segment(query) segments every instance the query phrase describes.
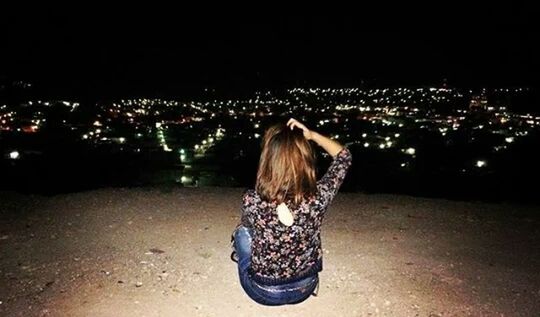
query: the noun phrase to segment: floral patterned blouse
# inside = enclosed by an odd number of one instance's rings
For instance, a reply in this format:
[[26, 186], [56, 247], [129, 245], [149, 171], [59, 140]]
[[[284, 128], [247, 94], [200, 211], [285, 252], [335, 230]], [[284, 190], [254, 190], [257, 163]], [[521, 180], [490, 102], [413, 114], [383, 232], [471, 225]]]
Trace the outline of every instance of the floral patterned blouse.
[[289, 280], [311, 270], [319, 264], [320, 266], [315, 272], [322, 270], [321, 225], [326, 211], [341, 186], [352, 161], [351, 153], [347, 147], [343, 147], [333, 160], [324, 176], [317, 183], [317, 194], [313, 197], [305, 200], [295, 209], [290, 209], [294, 219], [293, 226], [286, 226], [279, 221], [276, 210], [276, 204], [262, 200], [254, 189], [246, 190], [243, 197], [241, 224], [252, 229], [252, 254], [250, 271], [261, 278], [277, 280]]

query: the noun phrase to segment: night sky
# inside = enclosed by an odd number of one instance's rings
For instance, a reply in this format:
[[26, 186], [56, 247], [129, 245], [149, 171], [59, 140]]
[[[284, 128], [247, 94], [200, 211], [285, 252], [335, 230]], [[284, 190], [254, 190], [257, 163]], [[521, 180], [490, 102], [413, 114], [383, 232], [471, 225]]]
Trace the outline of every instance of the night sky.
[[186, 88], [214, 87], [234, 90], [299, 86], [356, 86], [441, 84], [445, 81], [452, 86], [467, 86], [536, 85], [539, 66], [538, 32], [534, 21], [538, 16], [532, 7], [515, 5], [509, 6], [491, 5], [472, 7], [447, 7], [407, 10], [383, 8], [368, 11], [359, 8], [324, 14], [299, 14], [271, 13], [261, 10], [251, 13], [193, 12], [177, 9], [166, 14], [150, 11], [136, 14], [104, 11], [91, 13], [81, 10], [67, 14], [48, 9], [38, 12], [12, 12], [2, 26], [7, 32], [7, 45], [2, 51], [0, 78], [4, 80], [21, 79], [35, 82], [37, 88], [50, 92], [94, 95], [179, 93]]

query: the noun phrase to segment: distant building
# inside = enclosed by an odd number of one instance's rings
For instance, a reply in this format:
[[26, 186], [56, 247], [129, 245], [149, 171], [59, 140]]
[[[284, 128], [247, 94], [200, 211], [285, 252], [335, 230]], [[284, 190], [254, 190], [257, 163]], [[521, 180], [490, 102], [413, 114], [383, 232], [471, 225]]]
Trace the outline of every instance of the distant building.
[[474, 110], [487, 110], [488, 104], [488, 100], [487, 96], [483, 93], [479, 95], [473, 95], [469, 104], [469, 108], [471, 111]]

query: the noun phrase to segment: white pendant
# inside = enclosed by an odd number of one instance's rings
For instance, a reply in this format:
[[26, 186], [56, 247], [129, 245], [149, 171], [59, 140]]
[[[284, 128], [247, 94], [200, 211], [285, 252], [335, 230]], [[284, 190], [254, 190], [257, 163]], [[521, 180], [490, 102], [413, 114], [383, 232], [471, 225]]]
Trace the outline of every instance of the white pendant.
[[294, 221], [293, 216], [291, 212], [285, 203], [282, 203], [277, 206], [278, 218], [280, 222], [287, 226], [291, 226], [292, 225]]

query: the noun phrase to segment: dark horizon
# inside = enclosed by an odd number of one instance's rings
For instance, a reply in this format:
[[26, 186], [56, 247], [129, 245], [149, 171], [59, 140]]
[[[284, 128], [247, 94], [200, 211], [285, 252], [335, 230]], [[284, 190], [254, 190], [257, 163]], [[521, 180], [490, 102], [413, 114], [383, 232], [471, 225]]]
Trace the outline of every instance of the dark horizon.
[[494, 5], [452, 9], [445, 8], [428, 12], [401, 13], [380, 11], [381, 19], [368, 14], [255, 16], [218, 14], [152, 17], [115, 15], [86, 17], [80, 14], [64, 14], [46, 10], [38, 14], [11, 14], [4, 29], [8, 31], [7, 47], [1, 52], [0, 80], [25, 80], [35, 83], [44, 92], [87, 96], [129, 94], [156, 94], [208, 87], [235, 91], [301, 86], [344, 87], [399, 85], [436, 85], [445, 82], [451, 86], [481, 87], [520, 86], [537, 86], [538, 57], [537, 31], [533, 22], [535, 10], [517, 5], [503, 7]]

